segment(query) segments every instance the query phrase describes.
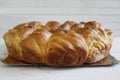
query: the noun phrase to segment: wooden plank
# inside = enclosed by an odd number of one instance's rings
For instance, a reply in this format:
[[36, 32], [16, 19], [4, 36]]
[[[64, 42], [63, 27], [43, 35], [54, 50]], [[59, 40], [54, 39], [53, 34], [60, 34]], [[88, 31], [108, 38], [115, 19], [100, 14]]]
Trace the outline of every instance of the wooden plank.
[[63, 7], [61, 8], [68, 7], [90, 7], [95, 8], [93, 7], [104, 8], [119, 8], [120, 6], [119, 7], [120, 1], [118, 0], [66, 0], [62, 1], [58, 0], [1, 0], [0, 3], [1, 5], [0, 6], [3, 7], [14, 7], [12, 8], [16, 7], [20, 7], [18, 8], [23, 7], [54, 7], [52, 8], [57, 7]]
[[67, 15], [67, 14], [82, 15], [120, 15], [120, 10], [116, 8], [114, 9], [108, 9], [104, 8], [102, 9], [88, 8], [90, 9], [86, 8], [87, 9], [83, 8], [63, 8], [65, 9], [61, 8], [0, 8], [0, 14], [46, 14], [44, 15], [49, 14], [62, 14]]

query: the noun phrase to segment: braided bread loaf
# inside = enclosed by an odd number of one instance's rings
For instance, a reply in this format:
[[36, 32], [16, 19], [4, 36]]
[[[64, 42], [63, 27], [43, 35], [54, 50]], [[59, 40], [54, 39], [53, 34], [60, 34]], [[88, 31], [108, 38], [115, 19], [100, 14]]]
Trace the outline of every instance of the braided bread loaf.
[[72, 21], [67, 21], [63, 24], [60, 24], [59, 22], [53, 21], [51, 21], [44, 25], [39, 22], [30, 22], [18, 25], [4, 34], [3, 38], [4, 38], [9, 54], [7, 58], [2, 61], [11, 64], [21, 64], [25, 63], [34, 64], [43, 64], [51, 66], [79, 66], [85, 63], [93, 63], [101, 60], [107, 56], [110, 50], [112, 43], [112, 32], [108, 29], [103, 29], [100, 24], [93, 21], [94, 22], [82, 22], [78, 24]]

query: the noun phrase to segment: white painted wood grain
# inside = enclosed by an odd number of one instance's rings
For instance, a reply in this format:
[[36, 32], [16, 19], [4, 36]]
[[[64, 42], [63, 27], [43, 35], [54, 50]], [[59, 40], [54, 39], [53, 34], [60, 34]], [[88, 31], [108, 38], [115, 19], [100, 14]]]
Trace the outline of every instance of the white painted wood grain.
[[0, 0], [0, 4], [2, 4], [0, 6], [3, 7], [14, 7], [12, 8], [17, 7], [64, 7], [62, 8], [67, 7], [84, 7], [82, 8], [86, 7], [88, 8], [89, 7], [107, 8], [119, 8], [120, 7], [119, 4], [120, 4], [119, 0]]
[[[7, 21], [11, 20], [7, 18], [9, 17], [10, 18], [17, 16], [18, 20], [16, 21], [19, 23], [20, 23], [20, 21], [19, 19], [22, 18], [22, 20], [27, 21], [34, 20], [38, 20], [44, 22], [46, 22], [50, 20], [55, 20], [60, 21], [71, 20], [79, 22], [82, 21], [96, 21], [102, 23], [102, 25], [106, 28], [110, 28], [115, 34], [115, 35], [119, 36], [120, 34], [120, 14], [120, 0], [0, 0], [0, 17], [1, 19]], [[0, 28], [1, 26], [4, 31], [7, 26], [5, 26], [3, 27], [1, 22], [0, 26], [1, 24]], [[12, 21], [14, 21], [16, 22], [15, 20]], [[8, 17], [6, 17], [7, 15]]]
[[[59, 0], [0, 0], [0, 14], [1, 14], [0, 18], [7, 21], [5, 16], [10, 15], [9, 17], [13, 17], [16, 16], [24, 18], [28, 21], [28, 19], [31, 20], [38, 20], [44, 22], [46, 22], [50, 20], [56, 20], [60, 21], [70, 20], [81, 22], [79, 21], [96, 21], [102, 23], [105, 28], [110, 28], [115, 34], [115, 35], [119, 36], [120, 34], [120, 19], [120, 0], [61, 0], [63, 1]], [[4, 29], [7, 27], [5, 25], [5, 28], [1, 28]], [[4, 16], [4, 17], [1, 16], [5, 15]], [[3, 27], [2, 25], [1, 27]]]
[[120, 1], [118, 0], [61, 0], [63, 1], [59, 0], [0, 0], [0, 11], [1, 9], [0, 13], [5, 14], [10, 14], [8, 13], [13, 14], [77, 14], [82, 15], [80, 14], [85, 15], [119, 15], [120, 13]]
[[78, 23], [82, 21], [87, 21], [85, 22], [90, 21], [96, 21], [100, 23], [101, 23], [101, 25], [105, 28], [111, 29], [114, 34], [114, 36], [119, 37], [120, 35], [120, 21], [119, 21], [117, 16], [114, 17], [110, 16], [90, 16], [74, 15], [17, 15], [19, 14], [15, 15], [16, 14], [12, 15], [14, 14], [10, 15], [11, 14], [7, 15], [6, 14], [4, 15], [0, 15], [0, 34], [1, 32], [0, 36], [1, 36], [8, 30], [12, 28], [18, 24], [31, 21], [39, 21], [43, 23], [44, 24], [51, 20], [55, 20], [60, 22], [61, 24], [65, 22], [67, 20], [74, 21]]

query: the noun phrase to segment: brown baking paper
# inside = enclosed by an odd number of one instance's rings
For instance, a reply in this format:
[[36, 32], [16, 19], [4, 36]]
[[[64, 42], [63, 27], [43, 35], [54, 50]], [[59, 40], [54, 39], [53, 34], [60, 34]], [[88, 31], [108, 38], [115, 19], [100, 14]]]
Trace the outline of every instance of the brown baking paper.
[[85, 64], [81, 66], [89, 66], [87, 67], [92, 66], [90, 67], [95, 66], [111, 66], [119, 63], [120, 61], [111, 55], [109, 54], [107, 57], [102, 60], [92, 64]]
[[[120, 61], [116, 59], [116, 58], [109, 54], [107, 57], [100, 61], [95, 63], [89, 64], [86, 63], [82, 65], [79, 66], [81, 67], [90, 67], [103, 66], [111, 66], [119, 63]], [[8, 59], [1, 61], [4, 63], [11, 66], [46, 66], [48, 65], [36, 64], [28, 64], [21, 61], [17, 61], [12, 58], [8, 58]], [[50, 66], [49, 65], [49, 67], [50, 67]]]

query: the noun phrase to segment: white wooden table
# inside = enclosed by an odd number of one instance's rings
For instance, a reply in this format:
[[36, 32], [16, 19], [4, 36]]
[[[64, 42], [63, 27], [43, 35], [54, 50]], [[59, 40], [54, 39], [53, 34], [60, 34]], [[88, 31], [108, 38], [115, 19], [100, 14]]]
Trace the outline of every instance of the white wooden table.
[[[50, 20], [56, 20], [61, 22], [61, 23], [67, 20], [72, 20], [77, 22], [84, 21], [89, 21], [94, 20], [101, 23], [103, 27], [111, 29], [114, 33], [114, 40], [112, 48], [110, 53], [115, 57], [120, 60], [120, 44], [119, 46], [120, 40], [120, 0], [62, 0], [18, 0], [0, 0], [0, 55], [1, 54], [5, 51], [3, 47], [1, 45], [3, 45], [3, 41], [1, 41], [2, 36], [7, 30], [11, 28], [17, 24], [30, 21], [40, 21], [43, 23], [45, 23]], [[0, 64], [0, 80], [48, 80], [120, 80], [120, 64], [114, 66], [106, 67], [87, 67], [69, 68], [59, 68], [39, 67], [14, 67], [6, 66], [5, 64], [1, 63]]]

